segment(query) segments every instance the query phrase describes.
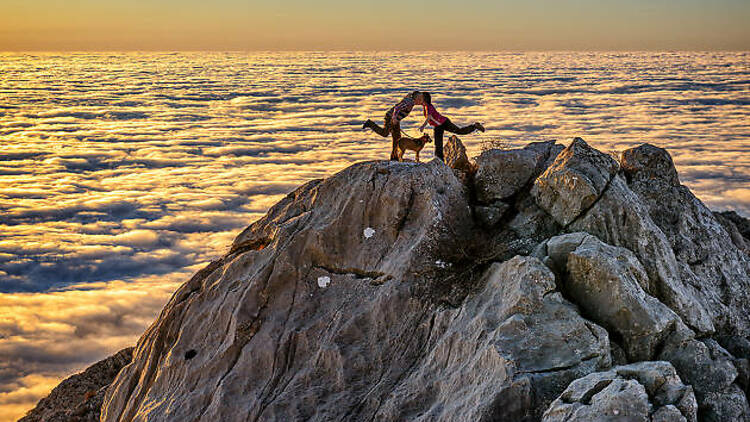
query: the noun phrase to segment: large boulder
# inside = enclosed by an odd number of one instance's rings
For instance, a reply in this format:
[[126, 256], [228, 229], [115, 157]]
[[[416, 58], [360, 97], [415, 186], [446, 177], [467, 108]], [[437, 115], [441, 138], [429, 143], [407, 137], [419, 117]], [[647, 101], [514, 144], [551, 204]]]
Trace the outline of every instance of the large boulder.
[[[671, 310], [645, 291], [648, 287], [648, 276], [640, 263], [633, 253], [626, 249], [605, 244], [593, 236], [581, 233], [576, 233], [551, 238], [547, 245], [550, 255], [557, 268], [564, 268], [563, 279], [563, 292], [582, 308], [588, 317], [612, 331], [622, 340], [625, 352], [631, 361], [646, 360], [653, 358], [657, 347], [671, 331], [678, 318]], [[572, 249], [566, 254], [565, 249]]]
[[[323, 419], [376, 414], [378, 404], [422, 355], [431, 329], [432, 308], [439, 299], [440, 280], [432, 282], [443, 268], [460, 259], [465, 230], [472, 225], [465, 188], [443, 163], [435, 160], [428, 164], [381, 162], [359, 163], [325, 180], [309, 183], [291, 194], [236, 238], [230, 253], [198, 274], [175, 293], [154, 325], [147, 330], [136, 346], [133, 363], [123, 370], [107, 393], [102, 420], [190, 420], [201, 414], [203, 419], [232, 420], [251, 418]], [[420, 283], [431, 284], [427, 291]]]
[[710, 210], [693, 195], [687, 187], [680, 185], [673, 162], [666, 150], [647, 144], [624, 151], [621, 158], [622, 166], [630, 189], [637, 194], [647, 210], [651, 219], [665, 236], [676, 260], [679, 277], [695, 287], [694, 295], [707, 311], [716, 330], [723, 336], [750, 337], [750, 308], [746, 307], [750, 300], [750, 257], [739, 248], [727, 230]]
[[600, 196], [618, 170], [618, 163], [611, 157], [592, 148], [582, 138], [575, 138], [573, 142], [559, 154], [552, 164], [535, 181], [531, 192], [538, 204], [562, 225], [567, 226], [591, 206]]
[[510, 421], [537, 420], [548, 405], [572, 380], [586, 374], [609, 367], [610, 363], [608, 335], [604, 329], [580, 317], [571, 303], [567, 302], [555, 288], [554, 274], [536, 258], [516, 257], [506, 262], [493, 264], [482, 279], [483, 289], [469, 299], [462, 309], [438, 313], [434, 322], [433, 337], [426, 356], [391, 394], [376, 416], [378, 420], [458, 421], [465, 420], [505, 420]]
[[489, 204], [496, 201], [506, 199], [516, 194], [544, 169], [550, 158], [551, 154], [556, 154], [560, 151], [554, 141], [533, 143], [521, 149], [488, 149], [476, 158], [477, 170], [475, 177], [475, 185], [477, 200], [482, 203]]
[[628, 183], [650, 184], [657, 183], [669, 186], [680, 186], [678, 174], [670, 155], [664, 149], [648, 144], [644, 144], [638, 147], [627, 149], [620, 154], [620, 166], [628, 178]]
[[650, 279], [648, 293], [657, 298], [680, 316], [685, 323], [699, 333], [704, 334], [713, 333], [714, 329], [711, 317], [700, 299], [699, 286], [683, 278], [678, 261], [664, 234], [650, 218], [647, 207], [643, 204], [639, 196], [630, 190], [622, 177], [617, 175], [612, 180], [597, 202], [585, 213], [569, 226], [570, 231], [584, 231], [594, 235], [606, 243], [615, 246], [623, 247], [633, 252], [644, 267]]
[[[555, 291], [554, 274], [537, 259], [517, 257], [503, 264], [469, 266], [462, 263], [473, 228], [466, 190], [448, 167], [435, 160], [428, 164], [376, 162], [359, 164], [325, 180], [313, 182], [291, 194], [240, 235], [227, 255], [204, 269], [177, 291], [153, 326], [139, 339], [133, 363], [123, 370], [108, 390], [102, 413], [102, 421], [219, 420], [454, 420], [535, 419], [572, 379], [610, 366], [607, 331], [580, 317], [575, 307]], [[447, 296], [464, 286], [467, 292], [480, 288], [455, 308], [444, 305]], [[484, 277], [471, 276], [485, 267]]]
[[615, 367], [608, 371], [590, 374], [571, 383], [568, 387], [551, 405], [544, 414], [543, 422], [610, 422], [614, 421], [631, 422], [697, 422], [697, 404], [692, 388], [684, 384], [670, 363], [661, 361], [638, 363]]

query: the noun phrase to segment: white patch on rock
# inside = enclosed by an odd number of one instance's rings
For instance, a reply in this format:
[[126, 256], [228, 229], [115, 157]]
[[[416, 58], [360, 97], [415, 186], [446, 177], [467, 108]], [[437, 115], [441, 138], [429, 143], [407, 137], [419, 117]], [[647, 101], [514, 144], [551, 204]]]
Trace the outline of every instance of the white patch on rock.
[[317, 282], [317, 283], [320, 288], [324, 288], [328, 286], [328, 283], [329, 285], [331, 281], [330, 277], [326, 276], [325, 276], [318, 277]]
[[375, 234], [375, 230], [373, 228], [369, 227], [368, 227], [366, 228], [365, 228], [363, 233], [365, 238], [370, 238]]
[[443, 269], [451, 266], [451, 264], [441, 260], [434, 261], [436, 266]]

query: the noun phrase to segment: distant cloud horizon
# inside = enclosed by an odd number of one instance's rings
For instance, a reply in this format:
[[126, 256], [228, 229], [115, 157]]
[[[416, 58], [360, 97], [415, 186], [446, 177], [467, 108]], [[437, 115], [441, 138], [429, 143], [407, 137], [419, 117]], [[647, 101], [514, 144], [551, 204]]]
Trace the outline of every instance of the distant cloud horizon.
[[495, 0], [465, 0], [459, 4], [443, 0], [427, 2], [384, 0], [377, 2], [346, 2], [339, 0], [322, 0], [312, 3], [299, 0], [258, 0], [251, 2], [239, 0], [218, 0], [211, 2], [164, 0], [141, 2], [80, 0], [75, 2], [9, 0], [0, 7], [0, 51], [384, 51], [750, 51], [750, 2], [739, 0], [692, 1], [664, 0], [657, 2], [642, 0], [616, 1], [577, 0], [541, 1]]

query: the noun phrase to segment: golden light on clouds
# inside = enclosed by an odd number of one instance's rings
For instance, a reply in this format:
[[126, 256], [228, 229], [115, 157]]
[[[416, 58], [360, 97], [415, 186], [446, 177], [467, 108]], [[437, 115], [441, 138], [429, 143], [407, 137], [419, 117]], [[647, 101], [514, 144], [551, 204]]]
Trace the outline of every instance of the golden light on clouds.
[[133, 283], [120, 282], [92, 283], [81, 286], [71, 286], [65, 291], [45, 293], [0, 293], [0, 358], [3, 362], [0, 373], [4, 382], [0, 391], [0, 422], [15, 421], [33, 406], [64, 378], [116, 350], [133, 345], [134, 341], [150, 323], [178, 285], [186, 279], [190, 269], [178, 272], [166, 277], [148, 277]]
[[[365, 53], [267, 52], [244, 53], [0, 54], [0, 139], [0, 320], [0, 414], [19, 416], [60, 379], [136, 341], [178, 284], [186, 280], [199, 266], [223, 254], [236, 234], [294, 188], [310, 179], [324, 177], [357, 161], [387, 158], [390, 141], [360, 130], [365, 118], [381, 120], [386, 110], [411, 89], [431, 91], [436, 108], [459, 124], [483, 121], [488, 132], [461, 137], [474, 155], [483, 141], [500, 139], [512, 146], [551, 138], [566, 143], [576, 135], [603, 151], [620, 150], [646, 141], [669, 149], [679, 169], [681, 180], [713, 209], [735, 209], [750, 215], [750, 53]], [[421, 122], [419, 109], [404, 122], [404, 129], [413, 135]], [[432, 151], [424, 150], [422, 159], [432, 159]]]

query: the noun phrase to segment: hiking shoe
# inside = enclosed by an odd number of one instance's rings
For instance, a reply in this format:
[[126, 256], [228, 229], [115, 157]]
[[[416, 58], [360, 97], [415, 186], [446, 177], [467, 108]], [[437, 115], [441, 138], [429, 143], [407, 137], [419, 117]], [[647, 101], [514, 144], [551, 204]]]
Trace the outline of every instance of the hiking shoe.
[[362, 129], [366, 129], [369, 128], [372, 122], [370, 119], [367, 119], [362, 126]]
[[474, 124], [477, 129], [482, 132], [485, 132], [485, 128], [484, 127], [481, 123], [477, 122]]

